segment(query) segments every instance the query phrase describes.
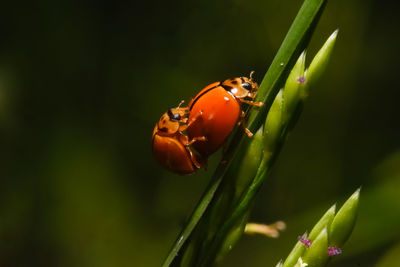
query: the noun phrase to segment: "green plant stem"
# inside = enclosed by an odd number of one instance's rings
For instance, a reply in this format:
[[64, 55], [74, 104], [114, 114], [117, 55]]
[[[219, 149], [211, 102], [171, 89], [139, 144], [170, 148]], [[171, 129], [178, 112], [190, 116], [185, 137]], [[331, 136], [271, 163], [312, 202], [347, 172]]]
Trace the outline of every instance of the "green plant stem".
[[[281, 86], [295, 62], [308, 43], [309, 40], [326, 3], [326, 0], [306, 0], [303, 4], [271, 65], [260, 86], [257, 96], [258, 101], [264, 102], [263, 107], [259, 110], [252, 109], [250, 115], [248, 122], [248, 127], [252, 132], [256, 132], [264, 120], [275, 97]], [[225, 160], [226, 164], [220, 163], [217, 168], [205, 192], [197, 205], [185, 227], [179, 235], [162, 266], [166, 267], [171, 265], [178, 257], [184, 244], [187, 240], [207, 209], [224, 177], [231, 163], [231, 160], [236, 153], [243, 139], [243, 132], [237, 130], [227, 149]]]
[[[232, 214], [227, 221], [218, 232], [213, 241], [212, 245], [210, 246], [208, 255], [207, 255], [199, 266], [212, 266], [220, 247], [226, 236], [234, 226], [237, 221], [244, 216], [256, 194], [260, 188], [268, 171], [268, 168], [260, 168], [255, 178], [252, 183], [243, 195], [244, 195], [234, 210]], [[254, 194], [250, 194], [247, 192], [254, 192]]]
[[[226, 169], [218, 167], [213, 177], [218, 179], [212, 180], [207, 189], [201, 198], [185, 227], [178, 237], [164, 262], [162, 266], [165, 267], [170, 266], [175, 258], [179, 255], [179, 252], [182, 247], [187, 239], [190, 235], [204, 213], [206, 209], [211, 201], [218, 187], [222, 180], [223, 174]], [[222, 172], [222, 174], [219, 173]]]

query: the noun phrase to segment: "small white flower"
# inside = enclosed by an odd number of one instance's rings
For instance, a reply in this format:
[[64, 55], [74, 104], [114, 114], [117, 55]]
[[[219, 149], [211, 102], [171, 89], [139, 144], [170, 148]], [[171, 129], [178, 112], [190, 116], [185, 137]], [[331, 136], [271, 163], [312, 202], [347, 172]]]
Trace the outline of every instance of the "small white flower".
[[303, 261], [301, 257], [300, 256], [295, 266], [293, 267], [304, 267], [308, 266], [308, 264], [304, 262]]

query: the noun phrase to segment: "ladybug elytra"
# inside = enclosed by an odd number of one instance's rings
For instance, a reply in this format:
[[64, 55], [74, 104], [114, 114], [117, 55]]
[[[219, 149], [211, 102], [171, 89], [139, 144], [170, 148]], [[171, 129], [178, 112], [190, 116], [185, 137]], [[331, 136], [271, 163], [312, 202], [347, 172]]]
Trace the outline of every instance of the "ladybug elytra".
[[183, 108], [179, 105], [177, 108], [173, 108], [164, 113], [154, 128], [152, 136], [152, 147], [153, 153], [158, 162], [167, 169], [178, 174], [191, 174], [204, 165], [204, 161], [200, 155], [199, 155], [189, 147], [197, 141], [205, 140], [205, 137], [197, 137], [190, 139], [186, 135], [182, 133], [188, 127], [187, 122], [187, 108]]
[[[262, 106], [262, 102], [254, 102], [255, 94], [258, 88], [257, 83], [252, 80], [252, 73], [251, 71], [250, 78], [243, 77], [228, 79], [222, 82], [216, 82], [209, 85], [199, 92], [195, 98], [190, 102], [188, 107], [189, 111], [189, 121], [190, 125], [187, 129], [189, 138], [196, 136], [204, 136], [205, 140], [194, 143], [193, 146], [204, 158], [215, 152], [218, 148], [222, 146], [229, 135], [238, 123], [243, 126], [247, 134], [251, 137], [252, 133], [244, 126], [244, 118], [245, 114], [242, 109], [241, 104], [244, 103], [256, 106]], [[252, 100], [244, 99], [248, 98]]]

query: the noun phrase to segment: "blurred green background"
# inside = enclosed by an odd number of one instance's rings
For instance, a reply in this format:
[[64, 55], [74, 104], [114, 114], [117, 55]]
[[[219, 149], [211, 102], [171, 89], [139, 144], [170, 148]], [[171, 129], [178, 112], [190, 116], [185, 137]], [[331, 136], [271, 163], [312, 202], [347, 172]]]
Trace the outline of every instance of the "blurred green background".
[[[257, 82], [262, 79], [302, 2], [298, 0], [172, 1], [8, 1], [2, 4], [0, 20], [0, 158], [0, 266], [160, 266], [169, 249], [208, 182], [220, 154], [211, 158], [209, 169], [190, 176], [177, 176], [162, 169], [151, 156], [151, 134], [155, 123], [166, 109], [177, 105], [181, 99], [188, 100], [209, 83], [231, 77], [248, 75], [254, 69]], [[272, 266], [287, 255], [299, 235], [308, 230], [333, 203], [340, 203], [362, 185], [359, 217], [353, 236], [330, 266], [398, 266], [400, 245], [400, 145], [398, 61], [399, 36], [398, 1], [346, 0], [329, 1], [308, 50], [309, 60], [335, 28], [340, 29], [336, 47], [327, 71], [312, 92], [297, 126], [286, 143], [272, 174], [259, 195], [250, 220], [264, 223], [285, 220], [288, 228], [277, 241], [257, 236], [244, 237], [228, 256], [223, 266]]]

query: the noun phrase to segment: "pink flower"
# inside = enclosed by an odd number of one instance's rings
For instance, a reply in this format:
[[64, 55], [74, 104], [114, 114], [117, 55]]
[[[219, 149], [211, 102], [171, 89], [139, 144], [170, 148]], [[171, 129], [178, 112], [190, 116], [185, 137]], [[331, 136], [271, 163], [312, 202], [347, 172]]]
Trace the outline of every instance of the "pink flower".
[[306, 247], [310, 247], [312, 242], [304, 236], [299, 236], [298, 239], [301, 243], [303, 243]]
[[304, 77], [298, 77], [297, 80], [297, 82], [301, 84], [306, 82], [306, 78]]
[[328, 254], [331, 256], [333, 256], [341, 254], [342, 252], [340, 248], [332, 247], [328, 247]]

